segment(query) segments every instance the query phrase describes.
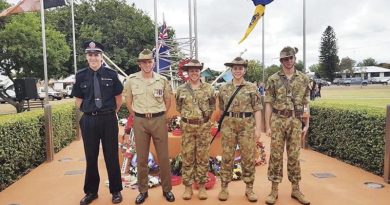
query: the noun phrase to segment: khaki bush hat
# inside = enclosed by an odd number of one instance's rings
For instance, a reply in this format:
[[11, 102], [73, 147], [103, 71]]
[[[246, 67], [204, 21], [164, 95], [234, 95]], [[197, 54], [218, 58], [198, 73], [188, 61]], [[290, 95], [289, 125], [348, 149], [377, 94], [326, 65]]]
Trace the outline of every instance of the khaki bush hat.
[[294, 55], [298, 52], [298, 48], [295, 47], [293, 48], [289, 46], [288, 46], [286, 47], [285, 47], [281, 50], [279, 59], [286, 58], [284, 57], [296, 56]]
[[154, 59], [153, 54], [153, 52], [152, 51], [148, 49], [144, 49], [139, 55], [137, 60], [138, 62], [143, 60], [147, 60]]
[[195, 59], [191, 59], [188, 63], [184, 65], [182, 69], [184, 70], [182, 71], [187, 71], [188, 73], [189, 68], [197, 68], [201, 70], [203, 69], [203, 63], [201, 63], [197, 60]]
[[236, 57], [232, 62], [225, 63], [224, 65], [229, 67], [233, 67], [234, 65], [238, 65], [242, 66], [247, 67], [248, 63], [248, 61], [243, 59], [243, 58], [240, 57]]

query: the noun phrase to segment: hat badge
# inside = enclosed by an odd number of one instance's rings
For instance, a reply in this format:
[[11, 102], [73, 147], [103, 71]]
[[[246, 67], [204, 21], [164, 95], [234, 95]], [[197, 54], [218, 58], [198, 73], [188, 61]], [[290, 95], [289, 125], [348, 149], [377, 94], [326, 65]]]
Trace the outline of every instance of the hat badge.
[[94, 42], [90, 42], [89, 44], [89, 48], [93, 48], [92, 49], [96, 48], [96, 44]]

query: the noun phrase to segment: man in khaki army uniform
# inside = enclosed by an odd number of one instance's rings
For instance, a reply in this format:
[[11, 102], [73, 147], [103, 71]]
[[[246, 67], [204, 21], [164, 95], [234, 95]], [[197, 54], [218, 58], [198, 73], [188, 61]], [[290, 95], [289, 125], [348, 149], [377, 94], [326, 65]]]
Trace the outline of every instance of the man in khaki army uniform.
[[266, 108], [265, 112], [266, 128], [267, 135], [271, 137], [270, 160], [268, 170], [268, 178], [272, 183], [272, 191], [266, 199], [266, 204], [274, 204], [278, 196], [278, 184], [282, 181], [283, 173], [283, 154], [286, 143], [288, 160], [287, 164], [288, 178], [292, 185], [292, 190], [291, 197], [298, 200], [301, 204], [310, 204], [310, 202], [302, 193], [299, 188], [299, 182], [301, 179], [301, 171], [300, 167], [299, 156], [301, 137], [306, 135], [309, 125], [309, 120], [305, 121], [304, 127], [302, 129], [302, 116], [305, 105], [308, 109], [309, 97], [309, 79], [301, 72], [294, 68], [296, 59], [295, 55], [299, 49], [290, 47], [284, 47], [280, 53], [280, 61], [283, 69], [269, 77], [266, 87], [266, 94], [265, 98]]
[[255, 84], [245, 81], [244, 76], [248, 62], [240, 57], [236, 57], [232, 62], [225, 63], [226, 66], [231, 67], [231, 71], [234, 78], [232, 81], [227, 83], [220, 88], [219, 93], [219, 108], [222, 112], [225, 110], [229, 100], [238, 87], [242, 87], [234, 98], [228, 110], [221, 129], [222, 156], [221, 177], [221, 190], [218, 196], [219, 200], [223, 201], [227, 200], [229, 195], [228, 188], [228, 183], [232, 180], [233, 162], [237, 144], [240, 148], [242, 173], [242, 178], [246, 185], [245, 195], [250, 202], [257, 202], [257, 197], [253, 191], [253, 184], [255, 176], [255, 159], [254, 155], [255, 151], [255, 136], [257, 141], [260, 137], [261, 114], [260, 114], [262, 107], [259, 93]]
[[170, 202], [174, 202], [175, 198], [172, 192], [170, 166], [168, 152], [168, 138], [167, 125], [165, 116], [165, 112], [170, 108], [172, 91], [166, 78], [154, 72], [153, 73], [154, 61], [153, 54], [150, 50], [146, 49], [139, 54], [138, 60], [138, 64], [141, 69], [141, 71], [129, 76], [124, 87], [124, 95], [126, 98], [126, 105], [130, 113], [134, 115], [134, 125], [137, 159], [138, 184], [140, 193], [137, 197], [135, 203], [139, 204], [143, 203], [148, 196], [148, 159], [150, 143], [152, 137], [155, 146], [160, 167], [160, 175], [163, 192], [163, 196]]
[[190, 62], [184, 65], [183, 70], [188, 72], [189, 78], [188, 82], [178, 87], [176, 97], [176, 106], [177, 110], [181, 115], [181, 127], [183, 131], [182, 140], [182, 149], [181, 153], [183, 158], [182, 171], [183, 184], [185, 185], [185, 190], [182, 197], [185, 201], [191, 199], [193, 193], [192, 188], [192, 184], [194, 180], [199, 184], [198, 198], [202, 200], [208, 199], [205, 187], [208, 178], [207, 174], [208, 170], [209, 159], [210, 131], [211, 125], [209, 121], [212, 113], [215, 108], [215, 101], [214, 90], [210, 84], [201, 82], [200, 75], [203, 65], [197, 60], [191, 60]]

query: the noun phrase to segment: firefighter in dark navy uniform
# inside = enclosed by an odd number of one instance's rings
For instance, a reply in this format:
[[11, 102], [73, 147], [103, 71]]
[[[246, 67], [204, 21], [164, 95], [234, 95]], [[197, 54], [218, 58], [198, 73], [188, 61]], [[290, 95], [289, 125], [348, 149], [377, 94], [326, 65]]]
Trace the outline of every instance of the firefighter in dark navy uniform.
[[80, 205], [89, 204], [98, 197], [98, 189], [100, 180], [97, 161], [99, 153], [99, 146], [101, 141], [107, 170], [109, 178], [109, 188], [112, 195], [112, 203], [116, 204], [122, 202], [122, 197], [121, 193], [122, 187], [121, 178], [118, 155], [118, 130], [117, 113], [122, 103], [122, 99], [121, 95], [123, 88], [123, 84], [119, 81], [117, 72], [102, 65], [103, 59], [102, 55], [104, 48], [102, 44], [94, 41], [84, 43], [84, 47], [88, 63], [88, 67], [81, 70], [76, 74], [76, 80], [71, 94], [76, 97], [76, 106], [84, 113], [79, 122], [83, 140], [86, 159], [86, 172], [84, 186], [85, 197], [80, 201]]

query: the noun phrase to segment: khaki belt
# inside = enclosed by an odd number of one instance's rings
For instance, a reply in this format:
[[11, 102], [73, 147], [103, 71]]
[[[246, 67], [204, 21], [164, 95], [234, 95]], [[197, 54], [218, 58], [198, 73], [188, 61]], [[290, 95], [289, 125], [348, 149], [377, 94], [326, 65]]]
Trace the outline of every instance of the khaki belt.
[[164, 115], [165, 113], [163, 110], [162, 112], [154, 113], [141, 113], [143, 114], [139, 113], [134, 112], [136, 113], [134, 113], [135, 115], [135, 116], [143, 118], [149, 118], [147, 119], [158, 117]]
[[199, 125], [206, 123], [209, 121], [209, 117], [201, 119], [189, 119], [182, 117], [181, 120], [186, 123], [190, 124], [194, 124]]
[[272, 109], [273, 113], [283, 116], [288, 117], [301, 117], [303, 113], [303, 112], [291, 110], [278, 110], [274, 108]]
[[228, 112], [226, 116], [238, 118], [245, 118], [252, 117], [253, 113], [251, 112]]

